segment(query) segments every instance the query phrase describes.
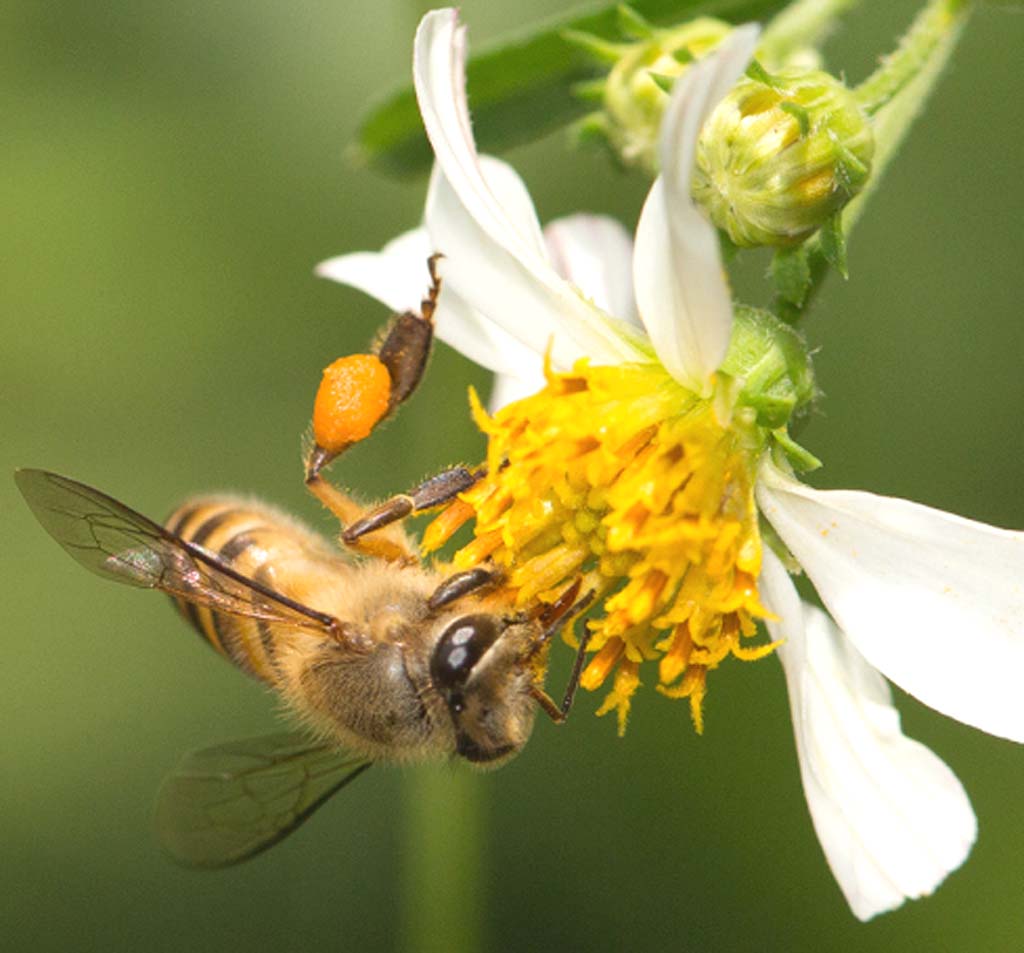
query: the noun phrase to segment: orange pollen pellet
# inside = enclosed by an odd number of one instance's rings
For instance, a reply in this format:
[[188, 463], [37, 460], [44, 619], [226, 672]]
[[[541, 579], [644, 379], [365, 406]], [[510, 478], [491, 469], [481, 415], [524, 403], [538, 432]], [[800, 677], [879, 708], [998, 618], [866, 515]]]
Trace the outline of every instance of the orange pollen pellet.
[[376, 425], [387, 413], [391, 391], [391, 377], [386, 367], [375, 354], [355, 354], [337, 359], [325, 369], [315, 400], [313, 415], [313, 435], [317, 444], [329, 452], [340, 452], [344, 447], [367, 437]]

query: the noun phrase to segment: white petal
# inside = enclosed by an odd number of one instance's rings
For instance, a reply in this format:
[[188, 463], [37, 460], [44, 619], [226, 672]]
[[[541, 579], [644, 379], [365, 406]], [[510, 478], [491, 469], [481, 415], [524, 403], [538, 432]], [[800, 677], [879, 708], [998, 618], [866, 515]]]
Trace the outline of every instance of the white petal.
[[[359, 289], [383, 302], [393, 312], [418, 311], [431, 283], [427, 261], [433, 249], [425, 227], [404, 233], [389, 243], [379, 252], [358, 252], [330, 259], [317, 266], [315, 274]], [[542, 357], [481, 316], [467, 305], [452, 288], [443, 285], [435, 317], [437, 336], [476, 363], [497, 373], [533, 377], [542, 373]]]
[[447, 280], [442, 287], [435, 318], [437, 337], [479, 365], [502, 375], [533, 379], [538, 376], [543, 377], [543, 357], [482, 316], [465, 302]]
[[329, 259], [316, 266], [315, 273], [319, 276], [359, 289], [385, 304], [392, 312], [416, 311], [430, 286], [430, 278], [426, 262], [432, 251], [428, 234], [423, 227], [402, 234], [387, 245], [379, 252], [356, 252]]
[[709, 377], [725, 358], [732, 326], [732, 303], [720, 256], [716, 230], [696, 207], [691, 197], [691, 180], [698, 134], [711, 111], [745, 69], [756, 44], [759, 29], [753, 24], [735, 29], [719, 49], [689, 69], [674, 88], [665, 110], [659, 140], [659, 158], [662, 172], [650, 190], [637, 227], [634, 278], [639, 311], [661, 361], [677, 379], [700, 392], [706, 391]]
[[579, 213], [553, 221], [545, 227], [544, 234], [549, 256], [556, 271], [605, 312], [632, 323], [638, 323], [633, 287], [632, 267], [633, 243], [631, 235], [617, 220], [608, 216]]
[[802, 780], [811, 816], [829, 865], [855, 915], [863, 920], [933, 891], [968, 855], [976, 836], [977, 822], [964, 789], [952, 771], [929, 749], [901, 733], [899, 714], [892, 705], [888, 685], [819, 609], [801, 604], [780, 560], [767, 551], [762, 576], [762, 595], [781, 621], [767, 624], [773, 637], [787, 640], [777, 652], [785, 670]]
[[443, 274], [467, 304], [541, 354], [553, 337], [553, 360], [561, 367], [586, 354], [599, 364], [643, 357], [600, 311], [557, 274], [545, 257], [526, 190], [510, 168], [494, 159], [483, 165], [476, 152], [469, 121], [464, 84], [465, 31], [457, 25], [455, 11], [441, 10], [426, 14], [417, 32], [414, 59], [414, 80], [423, 121], [438, 161], [428, 198], [426, 221], [434, 246], [447, 257], [442, 263]]
[[469, 116], [465, 85], [466, 29], [457, 23], [457, 12], [451, 8], [432, 11], [424, 16], [417, 30], [414, 49], [414, 79], [420, 111], [438, 163], [465, 205], [466, 210], [484, 232], [498, 240], [513, 254], [528, 261], [532, 258], [543, 260], [538, 243], [520, 229], [499, 200], [481, 173]]
[[794, 481], [770, 466], [763, 469], [758, 501], [764, 513], [813, 582], [832, 616], [869, 662], [900, 687], [940, 712], [999, 736], [1024, 742], [1024, 697], [1020, 691], [1024, 665], [1024, 534], [988, 526], [907, 501], [854, 491], [817, 491]]

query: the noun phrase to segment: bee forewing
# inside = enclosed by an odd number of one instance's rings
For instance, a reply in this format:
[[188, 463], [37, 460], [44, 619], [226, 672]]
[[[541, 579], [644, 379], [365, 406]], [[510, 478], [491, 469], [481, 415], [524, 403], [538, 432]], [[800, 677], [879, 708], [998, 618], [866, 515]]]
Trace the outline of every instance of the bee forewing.
[[213, 555], [173, 534], [156, 523], [100, 491], [66, 477], [44, 470], [20, 469], [14, 474], [19, 488], [43, 528], [80, 564], [96, 574], [133, 586], [155, 589], [222, 612], [321, 631], [336, 632], [337, 619], [302, 605], [233, 570]]
[[190, 867], [217, 868], [237, 864], [269, 848], [299, 827], [317, 808], [366, 769], [372, 762], [328, 744], [311, 741], [307, 734], [290, 733], [240, 740], [189, 754], [161, 786], [156, 805], [156, 824], [164, 847], [177, 862]]

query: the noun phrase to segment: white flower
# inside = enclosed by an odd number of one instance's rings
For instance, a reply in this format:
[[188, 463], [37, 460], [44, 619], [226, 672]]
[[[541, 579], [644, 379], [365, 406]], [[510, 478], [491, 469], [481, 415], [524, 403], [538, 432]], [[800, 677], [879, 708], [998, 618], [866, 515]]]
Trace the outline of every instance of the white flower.
[[[768, 623], [786, 674], [804, 791], [826, 858], [854, 913], [863, 920], [930, 892], [967, 857], [976, 835], [975, 817], [960, 782], [935, 754], [903, 735], [882, 674], [934, 709], [998, 736], [1024, 742], [1024, 708], [1018, 683], [1024, 669], [1024, 537], [909, 502], [860, 492], [814, 490], [788, 476], [764, 454], [755, 491], [760, 511], [807, 573], [832, 617], [802, 603], [780, 560], [766, 548], [758, 589], [777, 619]], [[318, 273], [366, 290], [397, 311], [417, 305], [428, 282], [424, 259], [434, 248], [445, 254], [437, 332], [443, 339], [499, 376], [498, 399], [539, 387], [541, 359], [549, 347], [555, 367], [569, 368], [582, 355], [593, 365], [658, 361], [684, 386], [705, 396], [728, 346], [733, 314], [714, 231], [691, 202], [689, 186], [696, 138], [706, 116], [745, 68], [755, 46], [757, 29], [743, 26], [676, 84], [665, 113], [659, 147], [662, 170], [644, 204], [633, 247], [620, 225], [599, 216], [572, 216], [540, 229], [527, 191], [510, 166], [475, 153], [464, 89], [465, 34], [452, 9], [428, 13], [417, 32], [414, 71], [421, 113], [437, 158], [422, 229], [406, 234], [379, 252], [343, 256], [321, 264]]]

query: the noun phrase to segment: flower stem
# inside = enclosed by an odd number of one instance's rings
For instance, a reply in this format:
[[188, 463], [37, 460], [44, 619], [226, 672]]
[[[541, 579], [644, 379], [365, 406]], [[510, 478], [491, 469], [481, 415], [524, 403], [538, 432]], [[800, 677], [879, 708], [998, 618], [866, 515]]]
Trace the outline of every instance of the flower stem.
[[947, 46], [950, 33], [958, 30], [964, 19], [963, 15], [970, 5], [966, 0], [932, 0], [919, 14], [894, 53], [884, 58], [878, 69], [856, 89], [855, 94], [868, 114], [874, 114], [884, 107], [924, 70], [928, 67], [934, 56]]
[[466, 770], [443, 771], [433, 767], [410, 768], [404, 780], [403, 884], [399, 948], [407, 953], [472, 953], [485, 947], [485, 872], [482, 868], [485, 834], [483, 778]]
[[[875, 151], [870, 178], [862, 192], [843, 210], [841, 222], [842, 237], [847, 238], [863, 212], [867, 200], [880, 183], [885, 170], [897, 152], [942, 74], [961, 34], [973, 4], [964, 0], [931, 0], [920, 12], [894, 53], [855, 91], [863, 103], [875, 103], [872, 122], [875, 138]], [[828, 273], [829, 267], [820, 233], [808, 241], [803, 248], [809, 268], [810, 280], [802, 305], [797, 309], [779, 296], [772, 309], [787, 321], [794, 322], [805, 313]]]
[[836, 19], [841, 15], [859, 4], [862, 0], [797, 0], [772, 19], [762, 35], [759, 45], [759, 55], [772, 66], [782, 63], [798, 49], [819, 46], [833, 27]]
[[[902, 88], [889, 98], [886, 104], [878, 109], [873, 119], [876, 146], [871, 176], [863, 192], [850, 203], [843, 215], [843, 232], [847, 235], [862, 213], [866, 199], [879, 184], [886, 168], [899, 149], [944, 71], [960, 37], [972, 5], [961, 0], [932, 0], [918, 16], [908, 33], [908, 37], [924, 27], [935, 30], [924, 54], [917, 62], [915, 71], [904, 80]], [[887, 70], [883, 64], [879, 72]], [[857, 92], [870, 82], [870, 78]]]

